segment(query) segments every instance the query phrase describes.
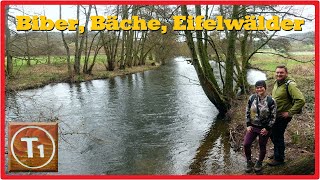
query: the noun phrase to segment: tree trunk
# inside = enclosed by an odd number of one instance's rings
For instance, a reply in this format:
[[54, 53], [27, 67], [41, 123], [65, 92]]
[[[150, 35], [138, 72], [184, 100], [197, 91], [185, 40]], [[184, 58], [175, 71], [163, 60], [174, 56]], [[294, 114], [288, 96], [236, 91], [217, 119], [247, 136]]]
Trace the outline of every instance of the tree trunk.
[[[92, 73], [92, 69], [95, 63], [95, 59], [93, 62], [90, 66], [90, 67], [88, 66], [91, 52], [93, 44], [95, 40], [95, 39], [100, 32], [97, 32], [94, 36], [92, 40], [88, 49], [87, 50], [87, 45], [86, 46], [87, 51], [86, 53], [83, 69], [83, 73], [87, 74], [91, 74]], [[97, 56], [96, 53], [98, 53], [97, 50], [98, 48], [98, 52], [101, 47], [101, 45], [99, 49], [99, 45], [101, 38], [99, 38], [99, 39], [96, 46], [95, 53], [95, 57]], [[86, 42], [88, 38], [89, 37], [86, 37]], [[87, 44], [87, 41], [86, 43]]]
[[31, 66], [31, 60], [29, 46], [29, 39], [28, 34], [29, 33], [25, 32], [25, 38], [26, 48], [26, 52], [25, 53], [27, 54], [25, 54], [27, 57], [27, 65], [30, 66]]
[[6, 12], [5, 17], [6, 18], [5, 21], [6, 25], [5, 23], [5, 29], [6, 27], [5, 31], [6, 35], [5, 34], [6, 40], [6, 50], [7, 70], [6, 68], [7, 77], [10, 78], [13, 76], [13, 65], [11, 51], [10, 40], [11, 38], [9, 26], [9, 22], [8, 18], [9, 14], [9, 7], [8, 4], [5, 8]]
[[[85, 46], [84, 50], [85, 48], [85, 52], [84, 63], [83, 68], [82, 70], [85, 75], [88, 68], [88, 63], [90, 54], [90, 50], [88, 50], [88, 33], [86, 33], [85, 36]], [[90, 45], [90, 49], [92, 44], [92, 42]]]
[[111, 47], [111, 57], [110, 61], [111, 60], [113, 64], [113, 69], [115, 69], [117, 57], [118, 48], [120, 39], [120, 36], [121, 32], [119, 31], [117, 35], [115, 31], [113, 35], [115, 36], [116, 40], [116, 42], [111, 44], [110, 47], [111, 45], [110, 49]]
[[119, 69], [125, 69], [126, 64], [125, 59], [124, 55], [125, 56], [124, 52], [125, 54], [125, 41], [127, 36], [127, 32], [125, 31], [124, 31], [121, 33], [123, 34], [122, 38], [121, 49], [120, 60], [120, 64]]
[[[248, 47], [248, 31], [244, 30], [244, 35], [240, 42], [241, 46], [241, 52], [242, 62], [241, 71], [239, 71], [238, 80], [238, 86], [240, 87], [241, 93], [242, 94], [248, 93], [249, 91], [249, 85], [247, 81], [248, 61], [247, 63], [248, 53], [247, 54]], [[243, 12], [243, 16], [245, 16], [247, 15], [246, 11], [246, 7], [244, 6], [243, 5], [242, 12]]]
[[139, 55], [138, 55], [140, 47], [141, 47], [141, 42], [140, 40], [138, 44], [138, 39], [137, 35], [138, 37], [137, 33], [134, 33], [134, 39], [133, 43], [134, 41], [133, 45], [134, 43], [133, 50], [133, 54], [132, 52], [133, 56], [133, 66], [137, 66], [138, 64], [138, 59]]
[[128, 34], [126, 44], [126, 60], [125, 60], [128, 66], [128, 67], [132, 67], [132, 63], [133, 59], [132, 54], [133, 45], [134, 31], [129, 31]]
[[50, 54], [51, 50], [49, 42], [49, 35], [48, 31], [46, 31], [46, 35], [47, 45], [47, 64], [51, 64], [51, 52]]
[[[86, 13], [86, 17], [85, 26], [84, 24], [85, 29], [84, 33], [81, 38], [80, 42], [80, 46], [77, 52], [76, 51], [77, 55], [77, 66], [78, 70], [77, 68], [78, 73], [76, 74], [80, 74], [80, 67], [81, 57], [83, 49], [84, 42], [86, 35], [87, 37], [88, 31], [88, 24], [91, 12], [92, 6], [93, 5], [89, 5], [88, 13]], [[78, 9], [77, 10], [78, 12]], [[79, 35], [79, 32], [78, 33]]]
[[[118, 47], [120, 40], [121, 31], [118, 32], [118, 35], [116, 31], [114, 31], [113, 34], [114, 38], [116, 38], [116, 42], [114, 43], [112, 43], [111, 48], [111, 52], [112, 58], [111, 56], [114, 66], [118, 65], [116, 64], [117, 60], [117, 57]], [[116, 16], [119, 16], [120, 12], [120, 7], [121, 6], [117, 5], [116, 14]]]
[[[126, 64], [125, 51], [126, 51], [125, 48], [126, 47], [125, 44], [128, 34], [128, 32], [126, 31], [122, 31], [122, 38], [121, 49], [120, 60], [120, 64], [119, 69], [125, 69]], [[128, 9], [127, 5], [123, 5], [122, 8], [122, 19], [127, 19], [128, 17]]]
[[[72, 73], [71, 65], [70, 60], [70, 51], [67, 43], [64, 36], [64, 32], [62, 30], [61, 32], [63, 43], [67, 53], [67, 61], [68, 73], [70, 80], [71, 80], [73, 76]], [[59, 18], [62, 19], [61, 5], [59, 5]]]
[[[76, 29], [75, 42], [75, 51], [74, 66], [74, 73], [78, 75], [80, 74], [80, 60], [78, 50], [79, 52], [79, 27], [78, 25]], [[77, 5], [77, 18], [79, 21], [80, 13], [80, 5]]]
[[142, 33], [141, 40], [141, 46], [139, 60], [139, 65], [145, 65], [145, 59], [147, 54], [148, 53], [144, 54], [146, 43], [147, 35], [147, 31], [145, 31]]
[[[96, 59], [99, 52], [102, 47], [103, 46], [97, 46], [97, 48], [95, 50], [94, 56], [92, 62], [92, 63], [89, 67], [87, 71], [87, 74], [92, 74], [92, 70], [94, 65], [95, 65]], [[100, 38], [99, 41], [100, 43]]]
[[[126, 53], [126, 60], [128, 67], [132, 67], [133, 63], [133, 45], [135, 34], [137, 32], [133, 31], [129, 31], [128, 34]], [[131, 16], [137, 15], [137, 12], [138, 10], [136, 6], [133, 6], [132, 8], [132, 12]]]
[[[49, 38], [49, 34], [47, 30], [45, 31], [46, 35], [47, 47], [46, 52], [47, 50], [47, 64], [51, 64], [51, 49], [50, 45], [49, 41], [50, 43]], [[43, 6], [44, 16], [46, 16], [45, 10]]]
[[[233, 79], [234, 65], [234, 61], [236, 61], [235, 50], [235, 45], [236, 37], [237, 33], [236, 30], [231, 30], [228, 37], [228, 44], [226, 60], [226, 69], [224, 93], [227, 96], [225, 97], [231, 98], [234, 96], [233, 85]], [[233, 6], [232, 19], [238, 19], [239, 15], [238, 14], [239, 8], [238, 4]]]
[[[27, 57], [27, 66], [31, 66], [31, 60], [29, 46], [29, 36], [27, 32], [26, 30], [24, 34], [25, 36], [26, 51], [24, 55], [28, 56]], [[23, 15], [25, 15], [24, 9], [23, 5], [22, 7]]]
[[[218, 86], [216, 81], [214, 80], [214, 76], [210, 65], [205, 56], [203, 49], [203, 47], [198, 47], [200, 60], [198, 57], [194, 44], [192, 35], [190, 31], [186, 30], [185, 32], [188, 46], [191, 53], [192, 57], [193, 64], [197, 73], [200, 83], [205, 93], [209, 99], [216, 107], [219, 111], [220, 113], [225, 114], [230, 107], [229, 103], [226, 100], [223, 96]], [[188, 16], [187, 7], [184, 5], [181, 6], [182, 15], [186, 16], [187, 17]], [[200, 36], [202, 32], [201, 31], [197, 33], [197, 37], [198, 45], [202, 46], [202, 39]], [[198, 13], [199, 15], [200, 7], [201, 6], [196, 6], [197, 15]], [[210, 67], [208, 67], [208, 63], [209, 65]]]

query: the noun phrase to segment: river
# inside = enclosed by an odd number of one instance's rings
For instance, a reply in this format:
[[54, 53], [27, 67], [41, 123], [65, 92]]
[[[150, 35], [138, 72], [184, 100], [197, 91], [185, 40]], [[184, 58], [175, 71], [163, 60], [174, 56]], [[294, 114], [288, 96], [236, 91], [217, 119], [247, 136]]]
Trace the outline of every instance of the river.
[[154, 70], [102, 80], [95, 80], [73, 84], [63, 83], [53, 84], [37, 89], [21, 91], [16, 94], [6, 95], [6, 121], [45, 121], [49, 119], [59, 119], [59, 174], [120, 174], [125, 175], [132, 174], [147, 175], [214, 174], [240, 174], [244, 171], [245, 161], [244, 157], [230, 147], [228, 133], [228, 122], [217, 118], [218, 111], [207, 98], [198, 82], [194, 68], [181, 57], [175, 59], [167, 65]]

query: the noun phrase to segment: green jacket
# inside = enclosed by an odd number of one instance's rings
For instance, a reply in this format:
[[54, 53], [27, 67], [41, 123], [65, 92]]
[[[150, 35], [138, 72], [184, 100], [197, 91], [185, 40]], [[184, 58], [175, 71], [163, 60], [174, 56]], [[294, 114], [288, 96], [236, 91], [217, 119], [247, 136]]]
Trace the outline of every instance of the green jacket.
[[[293, 115], [298, 113], [304, 105], [305, 103], [305, 99], [303, 95], [299, 89], [298, 90], [297, 85], [294, 80], [293, 78], [287, 77], [284, 82], [283, 82], [279, 84], [276, 80], [272, 91], [272, 96], [275, 100], [277, 104], [277, 113], [285, 112], [289, 112], [289, 116], [292, 117]], [[291, 81], [288, 86], [288, 89], [291, 96], [294, 102], [290, 102], [290, 100], [287, 94], [286, 87], [285, 83], [289, 80], [291, 80]]]

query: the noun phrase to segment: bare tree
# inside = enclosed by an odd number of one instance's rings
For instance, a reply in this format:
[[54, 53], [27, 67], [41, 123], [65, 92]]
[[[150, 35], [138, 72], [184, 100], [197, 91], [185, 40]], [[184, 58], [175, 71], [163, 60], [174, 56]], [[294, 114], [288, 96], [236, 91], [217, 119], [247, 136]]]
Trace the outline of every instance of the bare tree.
[[[46, 39], [47, 45], [46, 51], [47, 55], [47, 64], [51, 64], [51, 46], [50, 45], [49, 34], [47, 30], [45, 31], [46, 35]], [[45, 9], [43, 5], [43, 10], [44, 16], [46, 16]]]
[[[218, 109], [221, 113], [225, 113], [230, 108], [231, 100], [240, 87], [242, 93], [248, 93], [250, 87], [247, 81], [247, 72], [250, 67], [250, 61], [255, 54], [263, 52], [259, 50], [267, 46], [279, 52], [273, 54], [291, 59], [289, 55], [283, 55], [288, 51], [290, 42], [284, 38], [274, 38], [277, 31], [271, 33], [264, 31], [255, 31], [255, 32], [244, 30], [239, 31], [229, 30], [224, 26], [224, 31], [215, 31], [208, 34], [205, 30], [193, 32], [189, 31], [185, 31], [188, 46], [192, 55], [192, 62], [197, 72], [201, 84], [206, 94], [210, 100]], [[205, 17], [211, 18], [213, 14], [221, 16], [225, 18], [236, 19], [258, 14], [272, 13], [281, 14], [282, 19], [289, 15], [291, 16], [298, 13], [293, 13], [292, 6], [283, 6], [280, 12], [273, 6], [240, 6], [236, 5], [232, 6], [224, 6], [222, 5], [217, 8], [219, 9], [212, 14], [208, 14], [208, 6], [205, 7]], [[220, 79], [222, 83], [222, 89], [217, 83], [215, 76], [211, 74], [212, 70], [209, 63], [210, 53], [214, 53], [216, 60], [219, 64], [220, 75]], [[200, 6], [196, 6], [194, 12], [196, 16], [202, 15]], [[186, 6], [181, 7], [182, 14], [186, 16], [189, 14]], [[235, 81], [237, 86], [232, 85]], [[221, 69], [225, 70], [223, 75]], [[225, 62], [224, 65], [219, 62]]]
[[[234, 61], [236, 61], [235, 50], [235, 44], [236, 40], [237, 32], [234, 28], [233, 30], [231, 30], [227, 37], [228, 41], [228, 46], [226, 60], [226, 73], [225, 78], [224, 95], [227, 97], [231, 98], [234, 96], [233, 93], [233, 79], [234, 65]], [[232, 18], [230, 19], [238, 19], [239, 10], [239, 6], [234, 4], [232, 14]]]
[[[98, 35], [98, 34], [102, 32], [97, 32], [92, 39], [90, 44], [88, 48], [86, 48], [86, 52], [84, 64], [83, 69], [83, 73], [86, 74], [92, 74], [92, 70], [95, 64], [97, 56], [100, 50], [103, 46], [101, 42], [101, 38], [99, 38]], [[89, 61], [91, 52], [94, 47], [94, 56], [91, 64], [89, 66]], [[97, 36], [98, 38], [98, 40], [96, 43], [96, 38]], [[88, 37], [88, 33], [86, 36], [86, 40]], [[86, 45], [87, 47], [87, 43], [86, 41]], [[95, 43], [95, 47], [94, 45]]]
[[[29, 34], [26, 30], [25, 32], [25, 41], [26, 49], [25, 54], [27, 57], [27, 65], [30, 66], [31, 66], [31, 60], [29, 46]], [[24, 7], [22, 5], [22, 10], [24, 16], [25, 14]]]
[[[80, 73], [80, 67], [81, 57], [83, 49], [84, 43], [85, 38], [88, 32], [88, 30], [87, 28], [91, 12], [92, 6], [93, 5], [89, 5], [88, 13], [86, 13], [86, 8], [82, 6], [82, 7], [84, 10], [84, 12], [86, 19], [84, 27], [85, 27], [84, 35], [81, 36], [80, 43], [79, 42], [79, 25], [77, 28], [75, 40], [75, 60], [74, 67], [75, 73], [79, 75]], [[77, 5], [77, 19], [79, 19], [80, 15], [80, 5]]]
[[6, 57], [7, 63], [6, 73], [8, 78], [12, 77], [13, 75], [13, 61], [11, 53], [11, 43], [10, 45], [11, 39], [10, 41], [11, 37], [9, 26], [9, 11], [10, 7], [8, 5], [6, 6], [5, 7], [6, 12], [5, 17], [5, 30], [6, 46]]
[[[125, 69], [126, 65], [125, 58], [125, 41], [127, 37], [127, 31], [123, 31], [122, 36], [121, 47], [120, 58], [120, 62], [119, 69]], [[128, 9], [127, 5], [123, 5], [121, 6], [122, 12], [122, 17], [123, 19], [127, 19], [128, 15]]]
[[[68, 45], [65, 39], [64, 32], [65, 31], [61, 31], [62, 40], [67, 53], [66, 57], [67, 61], [68, 73], [70, 79], [74, 78], [73, 77], [72, 68], [71, 70], [70, 54], [70, 50]], [[62, 14], [61, 5], [59, 5], [59, 18], [62, 19]]]
[[[80, 50], [79, 45], [79, 24], [76, 29], [75, 40], [75, 50], [74, 67], [74, 73], [78, 75], [80, 74], [80, 65], [81, 57], [79, 57], [79, 55], [81, 56], [81, 52], [79, 53]], [[79, 21], [80, 15], [80, 5], [77, 5], [77, 18]]]

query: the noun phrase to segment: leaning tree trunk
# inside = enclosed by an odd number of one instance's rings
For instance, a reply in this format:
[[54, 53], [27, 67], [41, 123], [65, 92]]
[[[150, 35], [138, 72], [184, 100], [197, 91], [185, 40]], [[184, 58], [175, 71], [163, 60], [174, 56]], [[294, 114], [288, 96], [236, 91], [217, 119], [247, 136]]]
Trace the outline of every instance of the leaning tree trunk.
[[[197, 32], [197, 41], [198, 43], [199, 59], [195, 47], [192, 35], [190, 31], [186, 30], [185, 33], [187, 41], [188, 46], [192, 56], [193, 66], [194, 66], [198, 76], [201, 85], [206, 95], [219, 111], [220, 113], [225, 114], [228, 110], [230, 107], [229, 103], [223, 95], [216, 81], [210, 65], [202, 43], [202, 33], [201, 31]], [[183, 6], [181, 6], [182, 15], [183, 15], [187, 17], [188, 15], [187, 8], [184, 4]], [[198, 14], [200, 14], [200, 6], [196, 6], [197, 15]]]

